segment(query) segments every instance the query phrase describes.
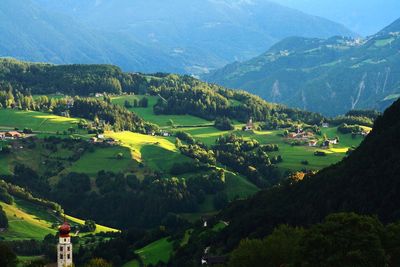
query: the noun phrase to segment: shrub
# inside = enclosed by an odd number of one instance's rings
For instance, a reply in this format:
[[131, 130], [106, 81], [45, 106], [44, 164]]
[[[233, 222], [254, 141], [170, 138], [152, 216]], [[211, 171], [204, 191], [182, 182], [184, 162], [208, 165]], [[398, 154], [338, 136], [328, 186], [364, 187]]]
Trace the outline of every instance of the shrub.
[[217, 117], [214, 124], [214, 127], [222, 131], [234, 130], [234, 127], [230, 119], [226, 117]]
[[326, 152], [322, 151], [315, 151], [314, 154], [316, 156], [327, 156]]

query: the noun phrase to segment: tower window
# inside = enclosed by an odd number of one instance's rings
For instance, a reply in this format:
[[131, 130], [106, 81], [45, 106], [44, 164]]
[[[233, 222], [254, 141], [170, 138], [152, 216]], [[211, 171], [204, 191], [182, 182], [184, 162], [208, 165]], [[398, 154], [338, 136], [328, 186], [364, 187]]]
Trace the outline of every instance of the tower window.
[[68, 245], [67, 250], [68, 251], [70, 251], [70, 247]]
[[66, 242], [66, 238], [64, 238], [64, 242]]
[[60, 251], [63, 251], [63, 246], [60, 246]]
[[70, 259], [70, 254], [67, 254], [67, 259]]
[[63, 254], [60, 254], [60, 259], [63, 259]]

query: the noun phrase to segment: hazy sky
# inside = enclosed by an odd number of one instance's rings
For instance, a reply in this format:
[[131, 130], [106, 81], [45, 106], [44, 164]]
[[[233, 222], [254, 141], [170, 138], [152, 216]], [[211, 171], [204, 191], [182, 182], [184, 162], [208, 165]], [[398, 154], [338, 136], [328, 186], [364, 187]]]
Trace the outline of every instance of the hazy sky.
[[271, 0], [297, 9], [298, 9], [307, 13], [324, 17], [343, 24], [352, 30], [364, 36], [374, 34], [400, 17], [400, 0]]

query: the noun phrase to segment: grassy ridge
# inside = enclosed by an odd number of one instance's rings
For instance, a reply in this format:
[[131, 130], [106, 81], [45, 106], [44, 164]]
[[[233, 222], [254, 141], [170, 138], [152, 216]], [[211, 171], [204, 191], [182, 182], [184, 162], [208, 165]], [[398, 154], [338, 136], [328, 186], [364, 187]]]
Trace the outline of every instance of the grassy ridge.
[[40, 240], [44, 238], [47, 234], [54, 234], [57, 232], [53, 229], [51, 229], [51, 223], [40, 218], [33, 214], [30, 214], [21, 209], [19, 205], [10, 205], [0, 202], [0, 204], [5, 212], [9, 221], [9, 229], [5, 232], [0, 234], [0, 238], [1, 237], [7, 240], [14, 240], [35, 239]]
[[[113, 228], [97, 224], [96, 225], [96, 229], [94, 233], [107, 232], [117, 232], [120, 230]], [[84, 225], [85, 221], [81, 219], [76, 218], [68, 215], [65, 215], [66, 219], [71, 222], [78, 223], [76, 224]]]
[[[41, 240], [48, 234], [55, 234], [57, 230], [52, 228], [52, 224], [60, 224], [61, 218], [58, 218], [52, 211], [23, 200], [15, 199], [15, 203], [11, 205], [1, 202], [0, 203], [6, 213], [9, 223], [9, 228], [6, 232], [0, 233], [0, 238], [4, 238], [6, 240], [21, 240], [32, 239]], [[95, 233], [104, 232], [115, 232], [119, 230], [100, 225], [96, 225], [96, 229]], [[73, 223], [84, 225], [84, 220], [83, 220], [66, 215], [67, 220]]]

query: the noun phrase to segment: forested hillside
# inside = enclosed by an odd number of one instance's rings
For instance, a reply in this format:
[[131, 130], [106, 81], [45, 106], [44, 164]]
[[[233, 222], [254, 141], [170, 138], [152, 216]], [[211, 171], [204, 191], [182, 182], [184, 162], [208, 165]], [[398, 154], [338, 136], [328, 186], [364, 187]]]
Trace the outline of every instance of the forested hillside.
[[[85, 232], [75, 237], [80, 246], [73, 257], [78, 266], [88, 263], [95, 257], [100, 257], [118, 266], [124, 264], [165, 265], [170, 259], [174, 266], [188, 266], [194, 259], [198, 263], [205, 246], [212, 246], [214, 252], [225, 253], [220, 236], [236, 226], [228, 210], [222, 218], [215, 215], [234, 201], [244, 200], [265, 189], [279, 190], [281, 184], [286, 184], [288, 176], [302, 178], [339, 161], [354, 150], [364, 139], [380, 112], [363, 110], [355, 110], [337, 118], [326, 118], [319, 114], [273, 104], [247, 92], [232, 90], [187, 76], [158, 73], [154, 74], [126, 73], [111, 65], [56, 65], [21, 62], [13, 59], [1, 59], [0, 64], [0, 175], [11, 188], [0, 189], [1, 205], [6, 214], [0, 213], [0, 221], [4, 228], [0, 236], [18, 255], [38, 257], [49, 262], [54, 256], [54, 228], [59, 218], [50, 215], [62, 206], [66, 213], [87, 220], [78, 222], [75, 229]], [[49, 211], [32, 201], [19, 198], [10, 203], [10, 189], [15, 186], [35, 198], [53, 203]], [[233, 249], [241, 238], [247, 236], [247, 221], [243, 219], [243, 228], [228, 239], [228, 249]], [[95, 223], [122, 229], [122, 233], [99, 233], [105, 228]], [[22, 249], [28, 241], [20, 240], [21, 236], [33, 238], [30, 249]], [[208, 221], [210, 227], [205, 227], [200, 219]], [[33, 228], [24, 229], [20, 225]]]
[[[282, 224], [287, 224], [295, 226], [307, 226], [321, 222], [329, 214], [339, 212], [355, 212], [368, 215], [375, 215], [384, 223], [391, 223], [400, 220], [398, 193], [400, 189], [399, 179], [400, 171], [398, 164], [400, 159], [398, 154], [399, 146], [395, 140], [399, 139], [400, 115], [400, 101], [397, 101], [377, 120], [373, 131], [357, 149], [341, 162], [333, 166], [329, 167], [314, 175], [307, 176], [298, 180], [298, 176], [293, 176], [293, 178], [280, 186], [261, 192], [249, 200], [235, 202], [228, 208], [221, 213], [220, 218], [230, 222], [229, 226], [223, 231], [210, 243], [202, 239], [201, 246], [209, 245], [224, 248], [220, 253], [228, 252], [238, 245], [239, 241], [245, 237], [262, 238], [270, 234], [275, 227]], [[319, 249], [311, 244], [312, 248], [306, 253], [312, 253]], [[341, 221], [339, 225], [346, 220], [344, 215], [342, 218], [330, 219]], [[344, 230], [350, 228], [349, 224], [344, 223]], [[182, 251], [180, 257], [184, 258], [187, 252]], [[346, 261], [345, 257], [336, 259]], [[365, 218], [360, 220], [366, 222]], [[347, 238], [351, 234], [346, 234]], [[194, 250], [193, 246], [189, 250]], [[357, 241], [359, 237], [355, 237]]]
[[385, 109], [400, 95], [400, 83], [398, 76], [400, 69], [399, 60], [400, 34], [400, 21], [398, 20], [375, 35], [363, 40], [335, 37], [328, 39], [288, 38], [275, 45], [267, 52], [247, 62], [231, 64], [204, 77], [206, 80], [214, 82], [233, 88], [240, 88], [256, 94], [270, 101], [284, 104], [329, 115], [335, 115], [342, 114], [351, 109]]
[[[226, 266], [263, 266], [269, 264], [276, 266], [291, 264], [299, 266], [395, 266], [399, 263], [398, 247], [400, 243], [394, 236], [398, 234], [400, 214], [398, 197], [400, 186], [398, 179], [400, 175], [398, 151], [400, 148], [396, 141], [400, 136], [398, 130], [400, 126], [400, 100], [398, 100], [378, 118], [371, 133], [360, 146], [341, 162], [325, 169], [316, 174], [302, 175], [294, 174], [282, 184], [261, 192], [249, 199], [234, 202], [216, 218], [229, 223], [222, 231], [204, 236], [204, 231], [194, 231], [187, 247], [179, 249], [171, 260], [172, 266], [199, 266], [194, 257], [207, 259], [222, 259]], [[351, 212], [365, 215], [360, 216]], [[216, 257], [211, 255], [221, 255]]]
[[211, 121], [218, 116], [225, 116], [245, 122], [251, 118], [257, 121], [264, 121], [269, 120], [276, 127], [289, 121], [302, 121], [312, 124], [318, 124], [324, 119], [321, 115], [289, 108], [279, 105], [268, 103], [260, 98], [243, 91], [234, 91], [213, 84], [209, 84], [188, 76], [169, 75], [160, 73], [151, 75], [124, 73], [117, 67], [109, 65], [55, 65], [20, 62], [12, 59], [0, 59], [0, 89], [6, 91], [12, 89], [31, 94], [49, 94], [60, 93], [70, 95], [93, 96], [97, 93], [119, 94], [123, 93], [148, 94], [162, 97], [154, 107], [154, 113], [159, 114], [191, 114]]
[[189, 5], [184, 0], [162, 1], [128, 1], [124, 0], [102, 1], [59, 1], [37, 0], [5, 0], [0, 2], [0, 33], [3, 37], [0, 46], [0, 56], [13, 57], [24, 60], [63, 64], [92, 63], [115, 64], [129, 71], [153, 72], [162, 71], [172, 73], [202, 73], [210, 69], [218, 68], [237, 59], [244, 60], [257, 55], [281, 39], [293, 35], [308, 37], [328, 37], [332, 35], [353, 35], [353, 33], [341, 25], [325, 19], [308, 15], [301, 12], [266, 1], [205, 1], [195, 0]]

